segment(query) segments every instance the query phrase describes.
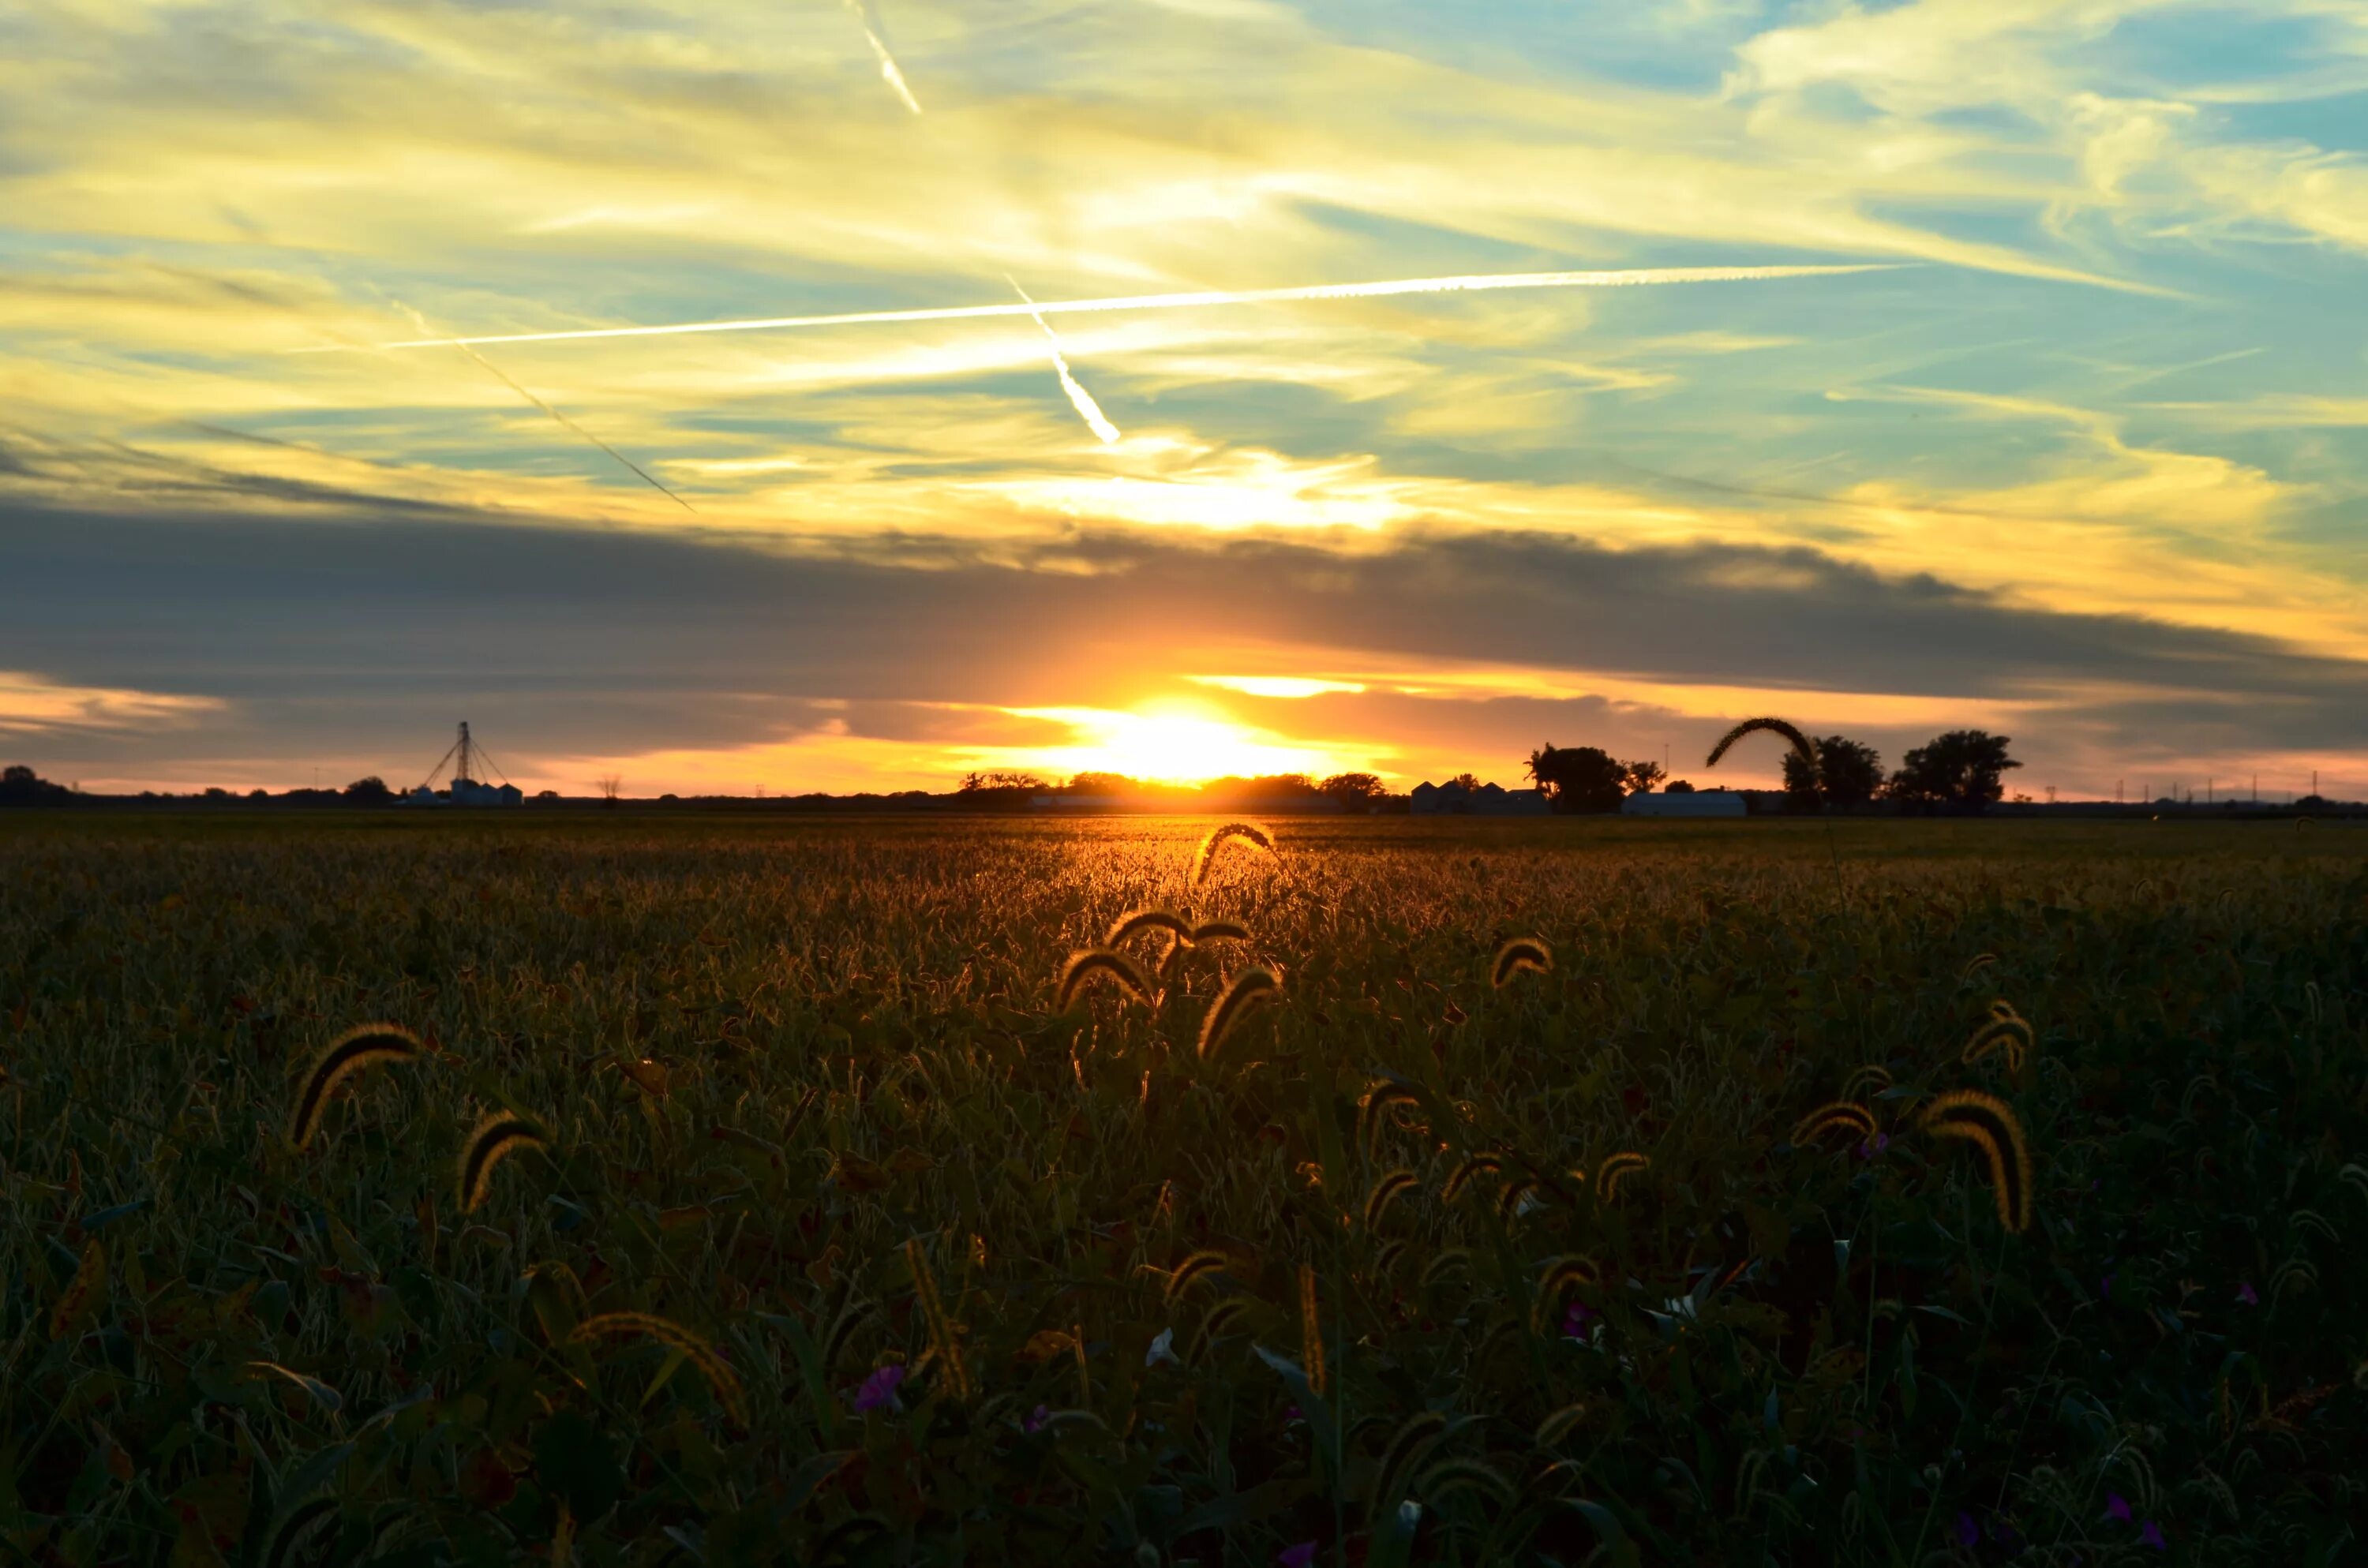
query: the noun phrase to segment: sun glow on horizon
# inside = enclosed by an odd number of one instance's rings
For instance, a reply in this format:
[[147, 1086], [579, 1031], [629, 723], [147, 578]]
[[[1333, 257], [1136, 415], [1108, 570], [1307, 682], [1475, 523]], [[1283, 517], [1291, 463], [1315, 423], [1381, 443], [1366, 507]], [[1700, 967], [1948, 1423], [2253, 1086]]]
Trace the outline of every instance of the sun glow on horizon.
[[996, 765], [1028, 768], [1066, 777], [1081, 773], [1112, 773], [1146, 782], [1193, 784], [1222, 778], [1301, 773], [1315, 777], [1368, 766], [1367, 752], [1290, 739], [1239, 723], [1209, 708], [1178, 701], [1138, 711], [1079, 708], [1014, 709], [1014, 716], [1051, 721], [1069, 726], [1075, 738], [1068, 745], [1005, 749]]

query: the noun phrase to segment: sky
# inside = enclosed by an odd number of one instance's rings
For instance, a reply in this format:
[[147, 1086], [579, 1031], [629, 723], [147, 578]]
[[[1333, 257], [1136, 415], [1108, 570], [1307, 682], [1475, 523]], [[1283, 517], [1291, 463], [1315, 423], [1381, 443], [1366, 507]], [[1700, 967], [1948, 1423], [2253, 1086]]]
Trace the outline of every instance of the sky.
[[[2368, 790], [2368, 0], [766, 0], [15, 1], [0, 22], [0, 756], [91, 790], [420, 782], [466, 718], [506, 778], [567, 794], [947, 789], [970, 769], [1211, 774], [1372, 770], [1398, 788], [1466, 770], [1514, 786], [1539, 744], [1596, 744], [1704, 784], [1772, 779], [1773, 748], [1700, 766], [1721, 730], [1762, 712], [1899, 754], [1946, 729], [2010, 734], [2022, 791]], [[1444, 278], [1487, 286], [1325, 292], [1322, 286]]]

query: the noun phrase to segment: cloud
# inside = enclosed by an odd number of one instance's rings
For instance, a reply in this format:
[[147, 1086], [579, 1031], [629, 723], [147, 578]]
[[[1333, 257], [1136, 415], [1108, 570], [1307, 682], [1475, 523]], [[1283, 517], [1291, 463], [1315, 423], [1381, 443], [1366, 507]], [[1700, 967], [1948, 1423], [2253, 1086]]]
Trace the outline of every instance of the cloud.
[[[788, 790], [815, 782], [942, 785], [969, 757], [1061, 751], [1064, 730], [1006, 731], [1017, 716], [1139, 713], [1189, 692], [1308, 755], [1368, 757], [1406, 777], [1451, 772], [1551, 722], [1586, 725], [1629, 748], [1701, 746], [1742, 710], [1768, 708], [1907, 744], [1952, 721], [2012, 722], [2020, 750], [2058, 780], [2113, 778], [2138, 760], [2235, 751], [2368, 757], [2368, 727], [2354, 699], [2362, 666], [2259, 639], [2122, 617], [2050, 614], [1928, 577], [1888, 578], [1812, 551], [1704, 546], [1611, 550], [1546, 534], [1416, 536], [1366, 555], [1256, 537], [1179, 545], [1130, 534], [1089, 533], [1010, 553], [939, 540], [898, 566], [810, 546], [791, 553], [622, 532], [561, 531], [359, 513], [341, 519], [73, 515], [16, 507], [0, 512], [0, 545], [16, 567], [0, 585], [0, 667], [34, 663], [72, 687], [133, 690], [165, 666], [218, 705], [192, 733], [77, 739], [45, 749], [86, 780], [243, 767], [229, 782], [289, 782], [298, 761], [393, 777], [431, 761], [453, 719], [467, 716], [520, 781], [579, 790], [583, 758], [619, 764], [649, 789], [730, 776]], [[1175, 670], [1250, 671], [1368, 688], [1271, 698], [1183, 679]]]

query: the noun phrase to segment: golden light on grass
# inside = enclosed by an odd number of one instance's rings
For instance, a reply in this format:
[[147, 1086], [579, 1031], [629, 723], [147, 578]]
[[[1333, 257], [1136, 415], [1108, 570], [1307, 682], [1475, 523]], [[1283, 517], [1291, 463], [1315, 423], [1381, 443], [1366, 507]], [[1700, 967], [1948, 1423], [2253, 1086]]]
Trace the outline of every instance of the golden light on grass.
[[1251, 965], [1235, 973], [1212, 1005], [1206, 1016], [1198, 1046], [1198, 1055], [1204, 1062], [1218, 1061], [1241, 1017], [1256, 1006], [1270, 1004], [1281, 998], [1281, 981], [1269, 969]]
[[1137, 963], [1124, 954], [1106, 948], [1083, 949], [1072, 955], [1063, 968], [1056, 989], [1056, 1011], [1067, 1012], [1084, 987], [1099, 976], [1106, 976], [1132, 996], [1147, 1006], [1153, 1002], [1153, 985]]
[[1255, 823], [1236, 821], [1224, 824], [1211, 831], [1202, 840], [1196, 853], [1191, 880], [1196, 888], [1204, 880], [1214, 863], [1218, 851], [1230, 843], [1241, 842], [1270, 854], [1275, 850], [1271, 833], [1262, 825]]

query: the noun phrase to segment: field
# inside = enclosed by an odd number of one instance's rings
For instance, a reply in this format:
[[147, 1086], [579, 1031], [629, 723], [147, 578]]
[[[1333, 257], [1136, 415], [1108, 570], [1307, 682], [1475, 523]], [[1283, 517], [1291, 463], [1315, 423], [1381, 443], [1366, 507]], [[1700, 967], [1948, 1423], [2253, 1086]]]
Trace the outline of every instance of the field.
[[[2283, 824], [1281, 821], [1273, 853], [1229, 842], [1191, 885], [1203, 822], [790, 822], [619, 818], [108, 818], [0, 817], [0, 1554], [42, 1563], [1497, 1562], [2357, 1562], [2368, 1498], [2367, 833]], [[1144, 904], [1242, 924], [1179, 951], [1153, 1006], [1103, 976], [1057, 1008], [1063, 960]], [[310, 1129], [294, 1125], [308, 1066], [349, 1028], [380, 1021], [414, 1032], [342, 1080]], [[1281, 983], [1203, 1052], [1202, 1022], [1225, 978], [1260, 964]], [[488, 1116], [522, 1123], [467, 1192], [457, 1165]], [[1502, 942], [1533, 935], [1552, 965], [1490, 983]]]

